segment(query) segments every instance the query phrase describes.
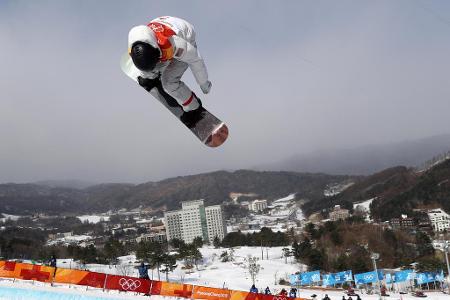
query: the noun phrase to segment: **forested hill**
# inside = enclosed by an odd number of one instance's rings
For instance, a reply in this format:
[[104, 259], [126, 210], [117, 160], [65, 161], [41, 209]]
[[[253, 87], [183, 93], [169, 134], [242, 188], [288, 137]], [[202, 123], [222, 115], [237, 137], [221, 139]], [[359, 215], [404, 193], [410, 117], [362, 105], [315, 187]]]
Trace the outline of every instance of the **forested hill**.
[[383, 197], [378, 200], [373, 202], [371, 209], [374, 216], [383, 220], [387, 220], [393, 217], [399, 217], [402, 212], [413, 216], [413, 208], [441, 207], [450, 214], [450, 158], [422, 173], [418, 173], [416, 178], [410, 188], [401, 192]]
[[289, 172], [261, 172], [245, 170], [241, 170], [233, 172], [219, 171], [215, 172], [167, 179], [157, 182], [150, 182], [136, 185], [119, 183], [113, 184], [101, 184], [82, 189], [58, 188], [32, 184], [0, 184], [0, 213], [17, 214], [28, 214], [40, 212], [55, 213], [101, 212], [111, 209], [145, 207], [175, 209], [180, 208], [180, 201], [199, 199], [205, 199], [206, 205], [218, 204], [228, 199], [231, 192], [258, 194], [260, 198], [273, 199], [296, 193], [301, 198], [307, 198], [313, 200], [320, 199], [326, 186], [331, 183], [341, 182], [350, 178], [346, 176]]
[[414, 208], [441, 207], [450, 213], [450, 160], [448, 159], [437, 164], [425, 171], [419, 172], [413, 169], [404, 167], [396, 167], [387, 169], [362, 179], [336, 196], [330, 197], [325, 197], [318, 201], [306, 203], [303, 208], [306, 214], [325, 209], [331, 209], [334, 205], [338, 204], [344, 207], [351, 209], [354, 203], [370, 199], [375, 198], [371, 206], [371, 213], [374, 218], [380, 220], [385, 220], [405, 214], [414, 215]]

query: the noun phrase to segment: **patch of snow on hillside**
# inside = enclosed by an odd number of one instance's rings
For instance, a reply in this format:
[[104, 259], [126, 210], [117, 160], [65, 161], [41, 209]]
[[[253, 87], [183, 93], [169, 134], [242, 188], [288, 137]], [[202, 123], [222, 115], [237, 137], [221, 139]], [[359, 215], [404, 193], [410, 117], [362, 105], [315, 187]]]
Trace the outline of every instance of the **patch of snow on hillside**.
[[50, 240], [47, 243], [47, 245], [56, 245], [61, 244], [63, 245], [78, 244], [81, 242], [88, 241], [92, 239], [92, 236], [86, 235], [71, 235], [73, 236], [68, 236]]
[[23, 216], [19, 216], [7, 214], [3, 213], [4, 214], [0, 214], [1, 217], [2, 215], [2, 218], [0, 218], [0, 222], [5, 222], [7, 220], [16, 221]]
[[84, 215], [76, 217], [80, 220], [80, 221], [84, 223], [86, 221], [88, 221], [88, 223], [94, 223], [94, 224], [98, 223], [102, 221], [109, 221], [109, 218], [111, 217], [104, 215]]
[[353, 204], [353, 209], [357, 209], [358, 208], [368, 213], [370, 213], [370, 207], [371, 203], [377, 198], [372, 198], [362, 202], [356, 203]]

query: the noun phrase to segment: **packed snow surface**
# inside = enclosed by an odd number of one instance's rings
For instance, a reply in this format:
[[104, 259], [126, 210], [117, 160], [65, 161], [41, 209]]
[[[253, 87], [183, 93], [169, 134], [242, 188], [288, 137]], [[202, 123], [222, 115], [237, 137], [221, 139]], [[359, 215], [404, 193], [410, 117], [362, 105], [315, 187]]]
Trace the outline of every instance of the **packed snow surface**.
[[[234, 262], [220, 262], [220, 255], [225, 251], [231, 252], [229, 248], [220, 248], [216, 249], [210, 246], [204, 246], [200, 250], [204, 258], [198, 266], [198, 271], [195, 267], [190, 270], [182, 269], [184, 263], [180, 260], [176, 269], [169, 276], [169, 281], [199, 285], [248, 291], [251, 285], [251, 279], [246, 267], [248, 256], [258, 257], [261, 268], [257, 276], [256, 285], [261, 291], [268, 285], [273, 293], [279, 292], [282, 288], [289, 288], [289, 286], [278, 284], [281, 278], [287, 280], [290, 274], [300, 271], [305, 271], [306, 267], [295, 262], [291, 257], [286, 260], [282, 255], [282, 247], [265, 248], [257, 247], [234, 247]], [[23, 299], [29, 300], [40, 299], [81, 299], [85, 300], [98, 299], [150, 299], [146, 297], [133, 294], [119, 293], [115, 291], [104, 292], [100, 289], [89, 288], [72, 285], [66, 285], [58, 284], [53, 287], [48, 284], [37, 282], [4, 279], [0, 279], [0, 300]], [[139, 263], [133, 255], [120, 257], [118, 266], [97, 265], [80, 265], [69, 259], [58, 259], [57, 266], [68, 268], [80, 268], [98, 272], [134, 276], [138, 275], [136, 267]], [[333, 300], [341, 300], [345, 293], [341, 290], [325, 290], [319, 289], [301, 289], [298, 296], [310, 299], [314, 293], [318, 296], [317, 300], [321, 300], [326, 294]], [[429, 300], [449, 300], [450, 296], [439, 292], [425, 292]], [[418, 299], [410, 295], [402, 295], [392, 292], [386, 300], [407, 300]], [[378, 300], [378, 296], [362, 294], [357, 291], [363, 300]], [[152, 296], [153, 300], [168, 300], [173, 298], [158, 296]], [[150, 277], [158, 279], [156, 270], [149, 273]], [[161, 280], [165, 280], [165, 274], [161, 273]], [[46, 291], [45, 297], [41, 296], [43, 291]], [[16, 290], [17, 298], [11, 288]], [[57, 295], [46, 294], [50, 292]], [[260, 260], [263, 255], [264, 259]]]

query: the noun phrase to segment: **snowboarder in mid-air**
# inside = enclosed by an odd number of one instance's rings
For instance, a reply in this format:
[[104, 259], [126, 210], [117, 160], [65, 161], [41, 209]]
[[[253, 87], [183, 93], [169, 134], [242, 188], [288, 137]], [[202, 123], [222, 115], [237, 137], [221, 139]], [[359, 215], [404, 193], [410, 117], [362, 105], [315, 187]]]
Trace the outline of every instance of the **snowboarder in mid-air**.
[[[228, 128], [218, 119], [202, 107], [202, 103], [195, 93], [180, 79], [189, 66], [203, 93], [207, 94], [211, 91], [212, 84], [208, 77], [206, 66], [197, 48], [196, 35], [193, 26], [185, 20], [174, 17], [166, 16], [154, 19], [147, 25], [136, 26], [131, 29], [128, 36], [128, 60], [122, 60], [121, 65], [124, 72], [135, 80], [145, 89], [158, 99], [176, 115], [188, 128], [208, 145], [214, 147], [223, 143], [228, 135]], [[199, 121], [206, 118], [203, 125], [196, 128]], [[210, 134], [210, 140], [206, 143], [204, 134]]]
[[142, 25], [134, 27], [130, 30], [128, 38], [129, 53], [132, 59], [134, 64], [142, 73], [138, 78], [139, 84], [148, 91], [160, 82], [164, 91], [176, 100], [186, 113], [184, 118], [193, 118], [202, 106], [201, 102], [186, 84], [181, 80], [182, 74], [186, 71], [188, 67], [192, 70], [194, 76], [201, 89], [205, 94], [209, 93], [212, 85], [208, 78], [208, 74], [204, 61], [198, 51], [195, 38], [195, 32], [193, 26], [186, 21], [175, 17], [160, 17], [153, 20], [147, 25]]

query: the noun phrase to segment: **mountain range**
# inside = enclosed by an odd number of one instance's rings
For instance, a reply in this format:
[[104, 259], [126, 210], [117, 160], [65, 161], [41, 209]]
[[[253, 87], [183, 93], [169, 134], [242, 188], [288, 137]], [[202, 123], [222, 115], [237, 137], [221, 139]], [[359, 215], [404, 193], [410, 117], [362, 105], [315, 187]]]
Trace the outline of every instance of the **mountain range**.
[[437, 154], [443, 153], [450, 150], [450, 134], [443, 134], [434, 136], [385, 144], [361, 146], [356, 148], [344, 149], [322, 150], [305, 154], [297, 155], [285, 160], [265, 165], [258, 166], [254, 169], [265, 170], [271, 170], [275, 171], [279, 170], [299, 172], [305, 172], [335, 174], [362, 175], [369, 175], [394, 166], [400, 166], [417, 167]]
[[375, 219], [383, 221], [405, 214], [412, 216], [416, 214], [415, 209], [420, 208], [433, 208], [440, 207], [450, 213], [450, 156], [434, 163], [428, 168], [424, 170], [419, 170], [401, 166], [390, 168], [366, 177], [361, 177], [352, 185], [340, 193], [330, 197], [324, 197], [317, 201], [311, 201], [304, 204], [303, 209], [305, 214], [332, 209], [336, 204], [352, 210], [353, 204], [367, 200], [374, 199], [371, 204], [371, 214]]
[[262, 172], [246, 170], [239, 170], [234, 172], [220, 171], [209, 173], [171, 178], [156, 182], [149, 182], [140, 184], [113, 183], [96, 185], [81, 189], [75, 188], [48, 186], [44, 184], [16, 184], [12, 183], [0, 185], [0, 213], [17, 214], [22, 215], [40, 212], [51, 213], [76, 213], [99, 212], [123, 208], [130, 209], [140, 207], [148, 207], [154, 209], [177, 209], [181, 207], [181, 201], [200, 199], [204, 199], [207, 205], [221, 204], [222, 202], [230, 200], [230, 193], [255, 193], [258, 197], [266, 199], [276, 199], [295, 193], [298, 197], [313, 200], [320, 199], [326, 186], [333, 183], [349, 180], [349, 176], [288, 172]]
[[[22, 184], [10, 183], [0, 184], [0, 213], [23, 215], [37, 213], [75, 213], [102, 212], [124, 208], [151, 208], [155, 210], [178, 209], [181, 205], [181, 201], [203, 199], [207, 205], [219, 204], [230, 200], [230, 193], [256, 194], [255, 198], [274, 199], [284, 197], [290, 194], [296, 194], [296, 198], [306, 200], [303, 209], [306, 214], [330, 208], [337, 204], [351, 208], [353, 203], [375, 198], [372, 204], [373, 217], [384, 220], [397, 215], [401, 210], [409, 214], [415, 207], [440, 205], [450, 212], [450, 163], [446, 160], [437, 160], [437, 154], [450, 155], [450, 134], [387, 145], [362, 147], [357, 149], [315, 154], [299, 157], [276, 167], [288, 170], [305, 170], [314, 172], [280, 171], [258, 171], [250, 170], [222, 171], [186, 176], [180, 176], [159, 181], [139, 184], [121, 183], [92, 184], [77, 180], [53, 180]], [[324, 195], [324, 190], [335, 184], [355, 182], [339, 194], [330, 197]], [[429, 169], [422, 171], [410, 167], [422, 165], [428, 160]], [[350, 175], [328, 175], [330, 174], [352, 174]], [[354, 174], [366, 174], [361, 177]]]

